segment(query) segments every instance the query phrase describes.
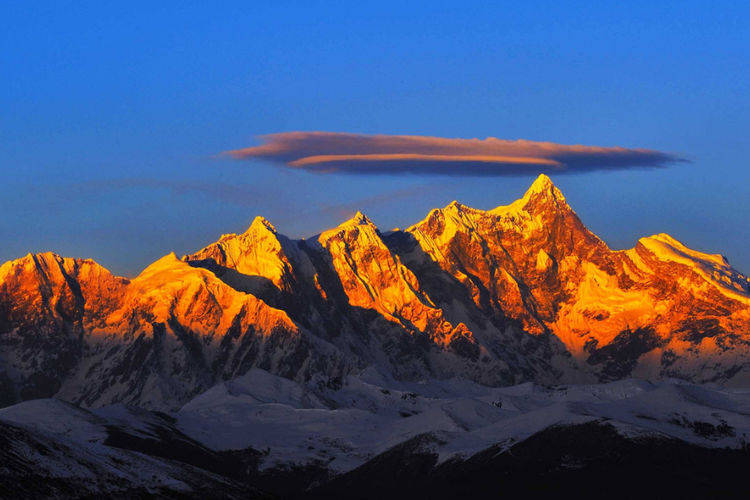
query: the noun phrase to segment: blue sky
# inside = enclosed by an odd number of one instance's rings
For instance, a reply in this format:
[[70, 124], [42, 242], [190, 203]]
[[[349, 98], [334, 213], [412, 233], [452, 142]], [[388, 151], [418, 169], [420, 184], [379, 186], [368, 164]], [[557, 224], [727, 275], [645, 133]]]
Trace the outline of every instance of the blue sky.
[[117, 273], [132, 275], [169, 250], [181, 254], [202, 247], [224, 233], [241, 231], [260, 213], [291, 237], [311, 236], [361, 209], [383, 229], [409, 225], [454, 199], [481, 209], [508, 203], [521, 195], [534, 176], [492, 177], [325, 175], [296, 171], [258, 160], [240, 161], [215, 157], [221, 151], [255, 146], [259, 135], [297, 130], [513, 139], [652, 149], [678, 154], [692, 161], [663, 168], [550, 175], [586, 224], [614, 248], [632, 247], [639, 237], [666, 231], [695, 249], [725, 254], [738, 269], [750, 273], [750, 140], [750, 41], [747, 2], [491, 2], [382, 2], [366, 6], [353, 2], [184, 2], [175, 3], [53, 2], [4, 2], [0, 8], [0, 211], [0, 261], [43, 250], [96, 259]]

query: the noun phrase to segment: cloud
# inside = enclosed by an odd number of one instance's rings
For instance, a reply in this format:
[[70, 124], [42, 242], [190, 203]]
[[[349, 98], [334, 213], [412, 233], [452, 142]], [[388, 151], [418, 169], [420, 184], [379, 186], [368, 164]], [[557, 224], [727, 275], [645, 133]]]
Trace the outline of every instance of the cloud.
[[323, 173], [340, 172], [356, 174], [417, 174], [421, 173], [455, 175], [493, 176], [527, 174], [537, 174], [543, 172], [579, 172], [640, 167], [660, 167], [684, 160], [672, 154], [653, 150], [561, 144], [523, 140], [504, 140], [490, 137], [485, 139], [462, 139], [421, 136], [375, 135], [323, 132], [288, 132], [261, 136], [262, 145], [230, 151], [223, 153], [237, 159], [262, 159], [297, 169]]

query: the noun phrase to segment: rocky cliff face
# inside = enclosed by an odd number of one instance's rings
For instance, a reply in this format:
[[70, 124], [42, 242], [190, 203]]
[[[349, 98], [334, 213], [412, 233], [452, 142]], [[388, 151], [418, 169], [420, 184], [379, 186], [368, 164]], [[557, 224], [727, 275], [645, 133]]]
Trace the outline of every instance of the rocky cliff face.
[[278, 233], [268, 220], [258, 217], [244, 234], [227, 236], [182, 260], [171, 254], [154, 263], [132, 280], [116, 277], [93, 261], [62, 258], [50, 253], [27, 256], [0, 266], [0, 403], [54, 395], [90, 407], [121, 401], [153, 408], [174, 408], [218, 381], [235, 377], [256, 366], [288, 378], [336, 386], [345, 374], [369, 369], [399, 379], [463, 377], [494, 386], [530, 380], [546, 383], [610, 380], [630, 376], [649, 378], [678, 377], [700, 382], [741, 383], [748, 381], [750, 350], [750, 280], [732, 268], [722, 256], [699, 253], [663, 234], [641, 239], [633, 250], [614, 251], [587, 229], [549, 179], [541, 175], [519, 201], [484, 212], [456, 203], [431, 211], [424, 220], [406, 230], [383, 233], [362, 213], [310, 240], [291, 240]]
[[434, 210], [426, 219], [408, 230], [426, 255], [468, 288], [477, 307], [517, 321], [526, 333], [550, 332], [561, 340], [585, 370], [606, 381], [635, 374], [646, 377], [672, 376], [702, 381], [745, 380], [743, 357], [747, 355], [750, 328], [748, 278], [733, 270], [722, 256], [704, 254], [689, 249], [665, 233], [641, 239], [633, 250], [613, 251], [587, 230], [546, 175], [539, 177], [520, 201], [488, 211], [474, 210], [454, 202], [443, 210]]

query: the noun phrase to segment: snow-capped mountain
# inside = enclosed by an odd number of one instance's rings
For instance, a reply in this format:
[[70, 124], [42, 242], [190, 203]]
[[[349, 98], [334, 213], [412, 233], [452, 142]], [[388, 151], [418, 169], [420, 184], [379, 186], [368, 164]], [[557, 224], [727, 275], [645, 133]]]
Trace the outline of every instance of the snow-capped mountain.
[[750, 381], [750, 280], [729, 266], [724, 257], [693, 251], [665, 233], [641, 239], [632, 250], [613, 251], [586, 228], [548, 177], [541, 175], [519, 201], [484, 212], [454, 202], [407, 229], [382, 232], [361, 212], [337, 227], [305, 240], [291, 240], [278, 233], [271, 223], [259, 216], [244, 234], [223, 235], [218, 241], [181, 259], [170, 253], [132, 279], [117, 277], [91, 260], [63, 258], [51, 253], [31, 254], [0, 266], [0, 404], [53, 396], [90, 408], [123, 402], [153, 409], [174, 410], [221, 381], [234, 379], [257, 367], [295, 382], [337, 388], [349, 376], [371, 371], [404, 382], [457, 377], [493, 387], [528, 382], [543, 384], [608, 381], [632, 377], [653, 380], [667, 377], [740, 386]]

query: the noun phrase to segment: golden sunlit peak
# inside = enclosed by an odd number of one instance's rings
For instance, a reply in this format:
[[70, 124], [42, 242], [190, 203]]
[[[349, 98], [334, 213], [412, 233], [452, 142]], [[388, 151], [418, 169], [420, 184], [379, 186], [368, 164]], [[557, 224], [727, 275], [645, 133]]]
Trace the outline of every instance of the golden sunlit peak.
[[528, 192], [537, 192], [549, 191], [555, 187], [551, 179], [545, 174], [540, 174], [531, 185], [528, 190]]
[[377, 235], [378, 230], [374, 223], [365, 215], [361, 212], [357, 211], [354, 216], [343, 222], [336, 227], [322, 232], [318, 237], [318, 241], [322, 243], [330, 239], [352, 232], [359, 234]]
[[266, 219], [265, 217], [261, 216], [256, 216], [250, 226], [247, 232], [258, 230], [267, 230], [275, 234], [277, 233], [276, 229], [271, 222]]
[[156, 261], [152, 263], [148, 266], [141, 272], [139, 276], [143, 276], [166, 268], [170, 268], [176, 265], [182, 265], [183, 263], [176, 255], [174, 252], [170, 252]]
[[541, 194], [549, 196], [559, 201], [565, 201], [563, 194], [556, 187], [548, 176], [544, 174], [540, 174], [527, 190], [523, 197], [524, 200], [528, 200], [534, 195], [539, 195]]
[[521, 198], [508, 205], [501, 205], [490, 211], [491, 214], [498, 215], [505, 215], [514, 214], [519, 211], [556, 210], [571, 210], [566, 201], [564, 196], [547, 175], [541, 173], [530, 186]]
[[371, 220], [364, 214], [360, 211], [357, 211], [355, 215], [348, 221], [346, 222], [351, 222], [358, 225], [368, 225], [372, 224]]

